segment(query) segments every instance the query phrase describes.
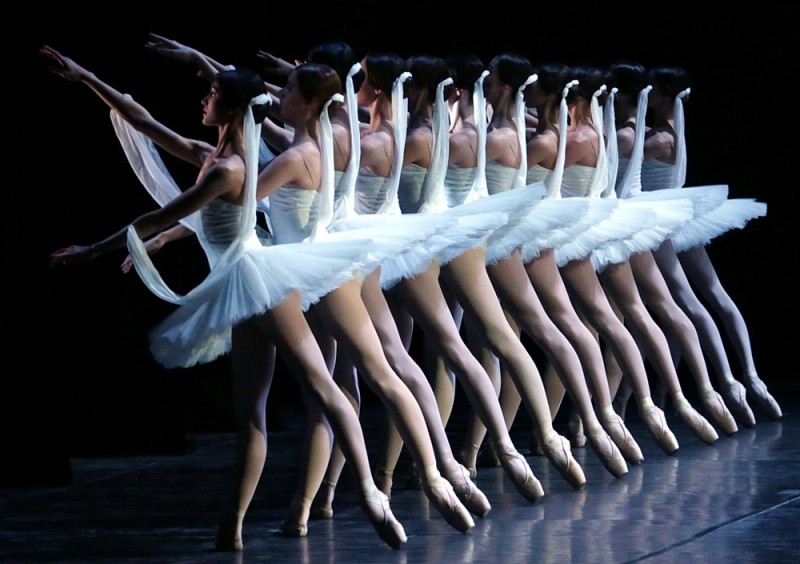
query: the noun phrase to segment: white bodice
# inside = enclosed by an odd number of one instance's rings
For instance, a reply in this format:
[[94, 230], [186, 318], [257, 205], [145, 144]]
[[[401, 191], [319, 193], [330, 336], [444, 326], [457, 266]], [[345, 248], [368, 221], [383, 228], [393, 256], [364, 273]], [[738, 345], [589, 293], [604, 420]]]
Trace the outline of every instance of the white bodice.
[[564, 168], [561, 187], [561, 194], [563, 198], [574, 197], [587, 197], [596, 168], [586, 165], [574, 164]]
[[416, 213], [421, 206], [423, 197], [422, 188], [428, 169], [412, 163], [403, 166], [399, 177], [398, 200], [402, 213]]
[[355, 209], [358, 214], [375, 214], [384, 204], [386, 200], [391, 181], [390, 177], [381, 176], [361, 169], [358, 174], [355, 187]]
[[297, 188], [289, 186], [283, 186], [269, 196], [270, 206], [269, 218], [274, 240], [278, 244], [301, 242], [310, 236], [317, 222], [318, 212], [317, 208], [318, 200], [318, 193], [314, 190]]
[[488, 192], [490, 195], [511, 190], [517, 172], [517, 168], [500, 164], [495, 161], [487, 161], [486, 166], [486, 176]]
[[676, 165], [653, 159], [643, 161], [641, 169], [641, 185], [643, 191], [651, 191], [672, 188], [680, 188], [680, 186], [673, 186], [674, 169]]
[[526, 184], [533, 184], [539, 182], [544, 182], [553, 171], [544, 167], [540, 164], [536, 164], [528, 168], [526, 176]]
[[448, 207], [451, 208], [464, 203], [472, 189], [476, 179], [478, 171], [478, 167], [464, 167], [448, 166], [444, 182], [444, 193]]

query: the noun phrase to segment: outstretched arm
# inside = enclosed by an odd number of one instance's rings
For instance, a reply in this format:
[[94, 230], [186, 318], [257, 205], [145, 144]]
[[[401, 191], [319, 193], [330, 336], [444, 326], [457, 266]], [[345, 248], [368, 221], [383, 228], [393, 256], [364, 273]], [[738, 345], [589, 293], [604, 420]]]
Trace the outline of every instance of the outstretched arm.
[[[199, 210], [213, 199], [230, 192], [233, 186], [240, 187], [244, 184], [244, 167], [230, 166], [229, 162], [220, 162], [211, 167], [198, 182], [161, 208], [139, 216], [130, 224], [136, 231], [140, 238], [146, 238], [168, 227], [174, 226], [181, 219]], [[128, 225], [114, 234], [96, 243], [89, 245], [74, 245], [60, 249], [50, 253], [50, 266], [53, 267], [90, 261], [106, 253], [126, 245]]]
[[174, 40], [152, 33], [148, 34], [148, 41], [144, 44], [145, 49], [165, 57], [179, 62], [192, 64], [197, 70], [197, 75], [211, 82], [219, 71], [228, 69], [230, 67], [219, 62], [196, 49], [189, 47]]
[[177, 157], [201, 167], [206, 156], [215, 150], [212, 146], [204, 142], [183, 137], [156, 120], [144, 107], [129, 96], [122, 93], [101, 80], [94, 74], [54, 49], [46, 45], [39, 49], [40, 54], [51, 59], [55, 64], [49, 68], [50, 72], [69, 81], [83, 83], [93, 90], [110, 108], [117, 112], [136, 129], [148, 137], [159, 146]]

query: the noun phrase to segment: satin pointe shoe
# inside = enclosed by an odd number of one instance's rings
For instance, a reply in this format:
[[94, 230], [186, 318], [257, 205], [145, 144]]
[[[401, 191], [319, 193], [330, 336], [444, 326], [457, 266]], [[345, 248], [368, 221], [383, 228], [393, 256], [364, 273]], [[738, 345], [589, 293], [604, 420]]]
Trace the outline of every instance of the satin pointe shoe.
[[720, 392], [726, 404], [739, 422], [744, 426], [748, 428], [755, 426], [755, 417], [746, 399], [746, 389], [740, 382], [732, 378], [726, 379], [720, 384]]
[[745, 384], [747, 391], [756, 401], [757, 407], [773, 420], [781, 419], [782, 415], [782, 411], [778, 403], [769, 392], [765, 383], [758, 377], [756, 373], [752, 372], [745, 377]]
[[368, 518], [381, 539], [393, 549], [397, 549], [407, 542], [407, 537], [402, 526], [392, 513], [389, 504], [389, 498], [382, 492], [375, 487], [372, 492], [366, 496], [362, 503], [362, 509]]
[[702, 403], [714, 422], [722, 429], [725, 434], [731, 435], [739, 431], [734, 417], [728, 409], [719, 393], [712, 389], [703, 393], [701, 397]]
[[526, 459], [511, 445], [497, 449], [498, 457], [504, 470], [520, 494], [528, 500], [533, 502], [544, 496], [545, 493], [540, 482], [534, 475]]
[[641, 463], [644, 459], [640, 448], [625, 425], [621, 417], [615, 412], [613, 408], [610, 408], [601, 413], [600, 420], [601, 424], [618, 448], [628, 463], [637, 464]]
[[306, 537], [308, 532], [307, 523], [309, 516], [311, 502], [310, 501], [294, 499], [289, 508], [287, 517], [279, 528], [279, 532], [284, 536], [291, 537]]
[[582, 469], [572, 455], [569, 440], [553, 431], [548, 437], [542, 440], [542, 445], [545, 455], [548, 459], [556, 468], [563, 478], [575, 489], [580, 489], [585, 485], [586, 479]]
[[309, 519], [314, 520], [332, 519], [333, 515], [332, 502], [334, 495], [336, 484], [324, 479], [320, 487], [310, 508], [309, 515]]
[[674, 454], [679, 448], [677, 439], [667, 425], [665, 416], [662, 410], [650, 402], [649, 405], [645, 405], [640, 411], [640, 417], [660, 448], [668, 455]]
[[587, 439], [591, 448], [596, 454], [605, 468], [616, 478], [620, 478], [628, 473], [628, 468], [624, 458], [615, 444], [597, 420], [592, 423], [588, 423], [584, 426]]
[[719, 437], [716, 431], [706, 419], [680, 394], [678, 397], [673, 397], [677, 413], [698, 438], [704, 442], [710, 445], [717, 441]]
[[469, 471], [461, 464], [457, 464], [458, 471], [452, 476], [448, 476], [447, 478], [457, 496], [464, 506], [474, 515], [481, 517], [485, 517], [491, 510], [491, 506], [486, 495], [470, 480]]
[[468, 470], [470, 478], [474, 480], [477, 475], [477, 458], [481, 445], [471, 444], [470, 445], [462, 447], [457, 458], [457, 461]]
[[445, 519], [447, 523], [459, 531], [465, 533], [474, 528], [475, 524], [469, 512], [459, 499], [456, 494], [451, 484], [441, 476], [437, 470], [426, 472], [426, 479], [423, 485], [423, 489], [431, 503]]
[[568, 429], [570, 437], [570, 444], [572, 448], [581, 448], [585, 446], [587, 441], [587, 437], [584, 431], [583, 422], [579, 414], [572, 414], [568, 421]]

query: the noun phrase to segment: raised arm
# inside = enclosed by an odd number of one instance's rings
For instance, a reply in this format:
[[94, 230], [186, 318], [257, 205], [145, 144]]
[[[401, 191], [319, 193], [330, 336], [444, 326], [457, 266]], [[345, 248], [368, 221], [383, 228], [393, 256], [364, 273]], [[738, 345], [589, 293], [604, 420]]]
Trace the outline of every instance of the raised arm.
[[[149, 255], [153, 255], [170, 242], [184, 238], [195, 234], [192, 230], [180, 223], [170, 228], [165, 230], [150, 238], [145, 244], [145, 249]], [[130, 272], [134, 265], [132, 256], [128, 255], [121, 265], [121, 270], [125, 273]]]
[[174, 40], [152, 33], [150, 33], [144, 47], [148, 50], [162, 56], [176, 61], [193, 65], [197, 70], [197, 75], [211, 82], [219, 71], [229, 69], [229, 66], [219, 62], [196, 49], [189, 47]]
[[94, 74], [54, 49], [46, 45], [39, 49], [40, 54], [52, 60], [55, 64], [49, 67], [50, 72], [69, 81], [83, 83], [94, 91], [102, 100], [135, 128], [165, 150], [179, 158], [201, 167], [206, 156], [215, 150], [212, 146], [202, 141], [189, 139], [178, 134], [158, 121], [140, 104], [131, 97], [120, 92], [101, 80]]

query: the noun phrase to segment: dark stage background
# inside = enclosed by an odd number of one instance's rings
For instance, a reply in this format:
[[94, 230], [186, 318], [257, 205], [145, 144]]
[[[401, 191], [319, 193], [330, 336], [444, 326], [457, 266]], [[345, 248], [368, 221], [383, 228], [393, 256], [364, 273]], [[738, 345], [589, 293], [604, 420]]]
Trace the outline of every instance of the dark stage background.
[[[154, 205], [133, 174], [114, 135], [105, 105], [87, 88], [50, 75], [36, 49], [45, 42], [89, 68], [112, 85], [131, 94], [176, 131], [215, 142], [214, 133], [200, 125], [200, 101], [207, 87], [189, 68], [145, 52], [142, 47], [150, 30], [176, 39], [237, 66], [257, 66], [256, 51], [263, 48], [287, 59], [302, 58], [310, 46], [330, 38], [348, 41], [357, 51], [388, 50], [401, 54], [472, 52], [486, 60], [507, 50], [527, 55], [534, 64], [551, 60], [604, 66], [619, 59], [635, 59], [647, 66], [674, 64], [686, 67], [692, 80], [692, 97], [687, 107], [688, 185], [728, 183], [733, 197], [754, 197], [768, 204], [768, 216], [715, 241], [709, 251], [722, 279], [747, 319], [760, 375], [777, 395], [797, 393], [796, 356], [797, 130], [795, 82], [800, 8], [787, 6], [770, 10], [699, 12], [696, 5], [664, 3], [659, 14], [595, 4], [595, 11], [510, 4], [502, 16], [455, 12], [453, 4], [407, 2], [402, 12], [389, 4], [358, 2], [318, 5], [251, 3], [248, 9], [229, 1], [210, 8], [194, 3], [178, 14], [173, 3], [145, 3], [125, 14], [117, 3], [102, 11], [76, 6], [51, 10], [34, 3], [19, 7], [22, 15], [6, 20], [3, 96], [5, 115], [2, 311], [4, 339], [0, 447], [3, 483], [60, 484], [70, 481], [69, 456], [186, 452], [188, 433], [233, 430], [227, 358], [189, 369], [165, 370], [153, 361], [147, 350], [147, 331], [173, 308], [150, 294], [135, 274], [123, 275], [118, 268], [126, 252], [113, 253], [91, 264], [56, 270], [47, 269], [47, 253], [59, 247], [99, 240]], [[205, 275], [205, 260], [194, 239], [174, 243], [155, 258], [166, 280], [178, 291], [187, 291]], [[278, 374], [269, 400], [272, 429], [280, 427], [282, 410], [297, 408], [298, 389], [288, 374]], [[175, 178], [187, 187], [196, 171], [166, 158]], [[397, 11], [395, 23], [385, 13]]]

